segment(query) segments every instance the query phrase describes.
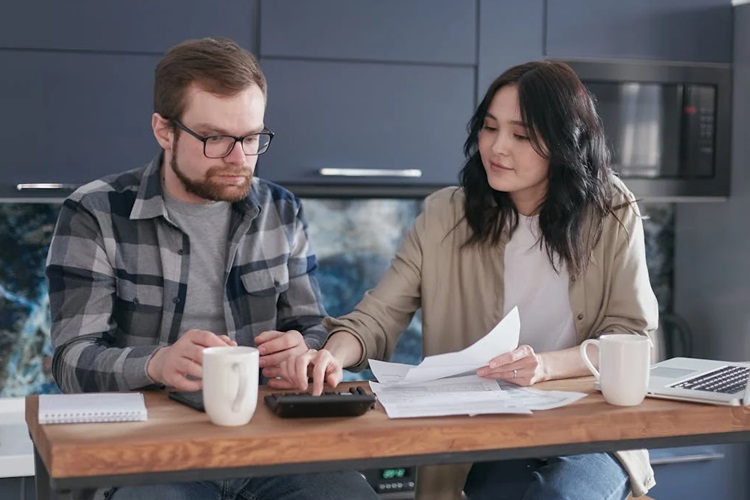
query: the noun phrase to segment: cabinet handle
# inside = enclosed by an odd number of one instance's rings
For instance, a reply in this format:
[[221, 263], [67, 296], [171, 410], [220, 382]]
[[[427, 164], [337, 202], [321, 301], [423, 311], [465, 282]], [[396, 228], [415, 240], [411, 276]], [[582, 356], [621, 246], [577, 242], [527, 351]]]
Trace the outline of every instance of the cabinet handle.
[[403, 177], [418, 178], [422, 176], [422, 172], [421, 169], [370, 169], [348, 168], [322, 168], [317, 172], [323, 176], [367, 177]]
[[705, 452], [703, 453], [697, 453], [692, 455], [688, 455], [669, 457], [663, 457], [655, 458], [650, 460], [651, 465], [687, 463], [712, 460], [721, 459], [725, 458], [725, 454], [717, 452]]
[[15, 185], [18, 191], [29, 190], [55, 190], [59, 189], [70, 190], [76, 190], [79, 186], [75, 184], [65, 183], [23, 183]]

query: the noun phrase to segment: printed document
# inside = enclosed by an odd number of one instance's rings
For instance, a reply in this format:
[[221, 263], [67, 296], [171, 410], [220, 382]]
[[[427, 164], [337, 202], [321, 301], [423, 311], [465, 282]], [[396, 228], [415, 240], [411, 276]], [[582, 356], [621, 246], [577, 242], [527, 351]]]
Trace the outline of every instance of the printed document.
[[495, 380], [481, 378], [475, 375], [442, 379], [404, 386], [395, 386], [385, 387], [376, 382], [369, 382], [370, 386], [390, 418], [400, 418], [453, 415], [467, 415], [507, 413], [530, 414], [530, 410], [511, 400], [508, 392], [503, 391]]
[[542, 390], [531, 387], [523, 387], [501, 380], [496, 380], [497, 384], [514, 404], [533, 410], [545, 410], [565, 406], [574, 402], [586, 396], [586, 393], [567, 391]]
[[531, 414], [533, 410], [545, 410], [565, 406], [585, 397], [586, 393], [562, 391], [551, 391], [517, 386], [508, 382], [482, 378], [474, 375], [442, 379], [409, 385], [384, 386], [374, 381], [369, 381], [369, 385], [390, 418], [401, 418], [459, 415], [500, 414]]
[[494, 357], [517, 348], [520, 326], [518, 311], [515, 307], [484, 337], [462, 351], [427, 357], [418, 366], [385, 362], [369, 359], [370, 367], [378, 382], [371, 381], [369, 385], [390, 418], [403, 418], [437, 416], [493, 414], [529, 414], [534, 410], [544, 410], [566, 405], [585, 397], [584, 393], [558, 391], [548, 391], [518, 386], [502, 381], [478, 377], [475, 373], [478, 368], [486, 366]]
[[517, 307], [514, 307], [489, 333], [470, 346], [460, 351], [426, 357], [420, 364], [416, 366], [386, 362], [369, 359], [370, 368], [382, 387], [397, 386], [402, 386], [445, 378], [458, 375], [474, 373], [477, 369], [488, 364], [490, 360], [499, 355], [515, 349], [518, 345], [520, 326], [520, 321]]

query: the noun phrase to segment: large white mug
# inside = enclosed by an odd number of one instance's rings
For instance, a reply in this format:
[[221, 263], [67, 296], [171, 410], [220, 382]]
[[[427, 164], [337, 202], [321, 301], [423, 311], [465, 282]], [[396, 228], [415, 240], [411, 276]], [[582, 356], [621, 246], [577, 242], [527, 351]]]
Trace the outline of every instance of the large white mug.
[[226, 426], [237, 426], [247, 424], [253, 416], [257, 405], [258, 390], [259, 352], [255, 347], [242, 346], [232, 347], [228, 346], [204, 348], [203, 353], [203, 400], [206, 413], [214, 424]]
[[[596, 339], [589, 339], [580, 344], [580, 354], [585, 364], [600, 383], [602, 393], [606, 401], [612, 405], [625, 406], [635, 406], [642, 402], [647, 392], [649, 379], [652, 343], [648, 337], [630, 334], [605, 334]], [[599, 369], [597, 370], [588, 357], [587, 347], [592, 344], [597, 345], [599, 350]]]

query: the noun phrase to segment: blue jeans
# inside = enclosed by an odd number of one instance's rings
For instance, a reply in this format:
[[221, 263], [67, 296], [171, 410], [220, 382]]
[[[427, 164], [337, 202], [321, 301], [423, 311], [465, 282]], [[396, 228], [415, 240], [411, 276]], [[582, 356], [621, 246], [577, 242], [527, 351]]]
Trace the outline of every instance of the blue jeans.
[[624, 500], [631, 491], [627, 473], [615, 457], [607, 453], [599, 453], [548, 458], [499, 461], [473, 464], [465, 485], [464, 491], [470, 500], [550, 500], [554, 499], [595, 500]]
[[319, 500], [353, 500], [357, 499], [370, 500], [377, 500], [378, 496], [362, 475], [356, 471], [313, 474], [305, 474], [282, 476], [258, 477], [247, 479], [177, 483], [157, 485], [126, 487], [118, 488], [105, 496], [110, 500]]

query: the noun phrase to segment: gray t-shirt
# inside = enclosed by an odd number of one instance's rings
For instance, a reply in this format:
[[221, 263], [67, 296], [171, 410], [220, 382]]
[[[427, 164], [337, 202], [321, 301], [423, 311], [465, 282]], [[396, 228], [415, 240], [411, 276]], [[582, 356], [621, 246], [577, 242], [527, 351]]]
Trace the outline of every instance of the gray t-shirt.
[[170, 219], [174, 222], [188, 235], [189, 241], [190, 262], [186, 302], [182, 319], [180, 335], [191, 329], [203, 329], [218, 334], [226, 334], [226, 323], [223, 304], [229, 227], [231, 216], [231, 204], [227, 202], [218, 202], [202, 205], [186, 203], [166, 195], [165, 202]]

